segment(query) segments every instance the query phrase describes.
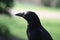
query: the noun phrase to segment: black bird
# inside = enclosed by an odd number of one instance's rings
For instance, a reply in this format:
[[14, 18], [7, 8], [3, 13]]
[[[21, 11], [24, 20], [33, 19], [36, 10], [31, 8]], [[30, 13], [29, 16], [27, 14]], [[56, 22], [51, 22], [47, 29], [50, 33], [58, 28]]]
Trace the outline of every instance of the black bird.
[[24, 13], [20, 13], [16, 14], [16, 16], [20, 16], [27, 20], [28, 24], [27, 32], [28, 40], [53, 40], [51, 36], [45, 28], [42, 27], [44, 26], [42, 26], [38, 17], [35, 12], [29, 11], [25, 14]]

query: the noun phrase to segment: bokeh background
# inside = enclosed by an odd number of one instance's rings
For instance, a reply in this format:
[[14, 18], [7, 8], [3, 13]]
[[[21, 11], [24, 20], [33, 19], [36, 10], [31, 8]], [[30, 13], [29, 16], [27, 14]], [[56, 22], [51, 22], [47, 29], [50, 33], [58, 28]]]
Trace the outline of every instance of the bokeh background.
[[38, 16], [40, 20], [42, 25], [51, 35], [54, 40], [60, 40], [60, 0], [14, 0], [14, 4], [12, 8], [9, 9], [9, 11], [12, 15], [12, 18], [5, 16], [1, 16], [0, 14], [0, 24], [7, 25], [7, 26], [9, 29], [11, 34], [15, 36], [24, 40], [27, 40], [27, 36], [26, 32], [28, 23], [27, 22], [24, 18], [15, 16], [15, 14], [23, 12], [27, 13], [25, 12], [29, 11], [33, 11], [36, 12], [36, 13]]

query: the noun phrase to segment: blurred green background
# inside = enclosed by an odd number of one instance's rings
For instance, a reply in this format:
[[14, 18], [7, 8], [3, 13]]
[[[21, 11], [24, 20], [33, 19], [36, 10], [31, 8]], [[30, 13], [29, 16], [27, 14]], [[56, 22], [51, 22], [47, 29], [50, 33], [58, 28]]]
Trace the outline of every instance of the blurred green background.
[[[46, 8], [46, 6], [40, 6], [28, 4], [15, 2], [14, 5], [14, 6], [11, 11], [13, 11], [10, 13], [14, 13], [11, 15], [17, 14], [15, 13], [23, 12], [32, 11], [36, 12], [40, 19], [42, 25], [51, 35], [54, 40], [60, 40], [60, 8], [59, 7], [55, 7], [57, 6], [55, 5], [51, 7], [47, 7], [49, 6], [48, 4]], [[16, 36], [25, 40], [27, 40], [27, 36], [26, 32], [28, 23], [27, 22], [24, 18], [20, 17], [14, 16], [12, 18], [5, 16], [0, 16], [0, 24], [7, 25], [7, 26], [9, 29], [11, 33], [12, 34]], [[60, 4], [59, 3], [59, 5], [60, 5]], [[54, 15], [55, 15], [55, 16], [54, 17]]]

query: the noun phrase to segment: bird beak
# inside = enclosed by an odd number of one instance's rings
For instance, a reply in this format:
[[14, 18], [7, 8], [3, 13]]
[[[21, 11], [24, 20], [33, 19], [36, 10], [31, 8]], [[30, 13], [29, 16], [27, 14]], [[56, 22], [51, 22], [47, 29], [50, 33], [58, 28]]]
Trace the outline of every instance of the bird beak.
[[23, 13], [17, 13], [16, 16], [24, 17], [25, 14]]

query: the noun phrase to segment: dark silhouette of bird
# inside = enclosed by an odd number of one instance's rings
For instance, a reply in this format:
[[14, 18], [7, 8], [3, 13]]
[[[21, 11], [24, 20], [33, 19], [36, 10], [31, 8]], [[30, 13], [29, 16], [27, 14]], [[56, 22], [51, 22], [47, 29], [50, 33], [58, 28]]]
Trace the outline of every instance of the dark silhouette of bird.
[[27, 32], [28, 40], [53, 40], [51, 36], [47, 30], [42, 26], [40, 21], [38, 17], [35, 12], [29, 11], [25, 14], [26, 13], [20, 13], [16, 14], [16, 16], [20, 16], [27, 20], [28, 24]]

